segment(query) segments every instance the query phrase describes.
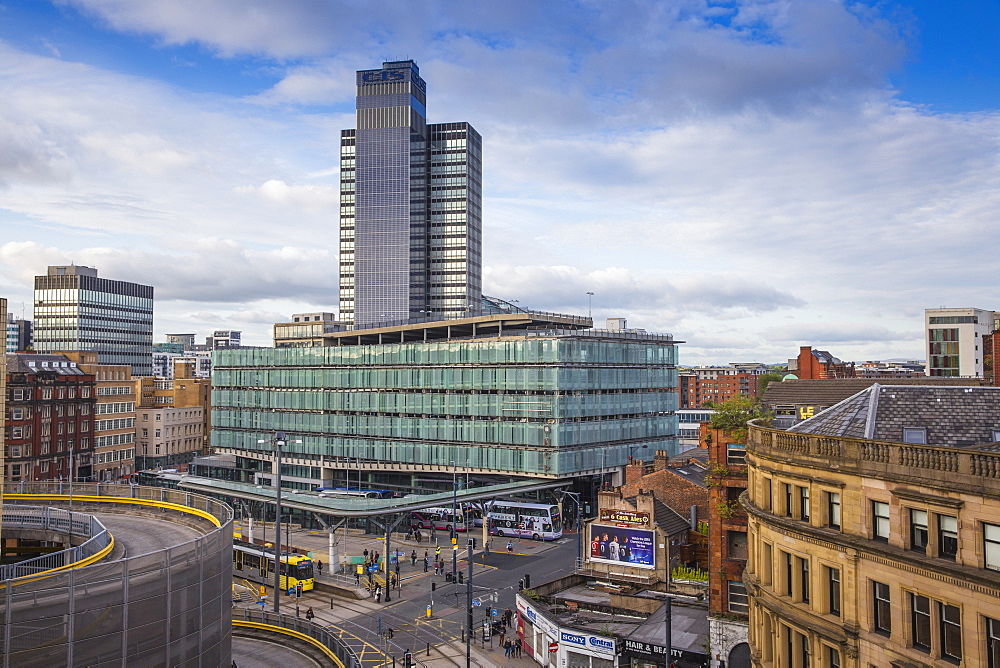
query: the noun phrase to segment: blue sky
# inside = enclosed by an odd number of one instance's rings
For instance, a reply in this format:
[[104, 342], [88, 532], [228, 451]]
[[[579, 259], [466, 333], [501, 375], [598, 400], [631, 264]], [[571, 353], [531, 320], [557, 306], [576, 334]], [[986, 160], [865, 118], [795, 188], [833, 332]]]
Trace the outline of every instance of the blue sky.
[[923, 358], [922, 310], [943, 305], [995, 308], [998, 189], [1000, 52], [992, 30], [1000, 21], [999, 2], [839, 2], [831, 0], [493, 3], [216, 0], [69, 0], [0, 3], [0, 291], [14, 313], [30, 312], [31, 278], [52, 263], [96, 265], [103, 276], [152, 284], [157, 290], [156, 333], [242, 329], [248, 343], [267, 344], [270, 324], [302, 311], [336, 310], [338, 131], [353, 126], [353, 72], [390, 59], [414, 58], [427, 84], [431, 122], [469, 121], [484, 135], [484, 291], [544, 310], [581, 313], [592, 290], [595, 318], [626, 316], [631, 325], [678, 336], [684, 364], [785, 360], [804, 344], [830, 350], [843, 359]]

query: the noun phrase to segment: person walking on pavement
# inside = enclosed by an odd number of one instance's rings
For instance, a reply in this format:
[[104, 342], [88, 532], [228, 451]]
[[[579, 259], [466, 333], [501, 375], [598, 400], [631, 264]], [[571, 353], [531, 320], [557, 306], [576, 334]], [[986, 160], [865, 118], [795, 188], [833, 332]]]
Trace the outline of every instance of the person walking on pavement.
[[323, 563], [321, 560], [317, 560], [317, 567], [319, 575], [322, 575], [323, 567]]
[[307, 620], [312, 621], [315, 615], [313, 610], [312, 607], [308, 607], [305, 614]]
[[513, 542], [509, 540], [506, 545], [508, 554], [509, 553], [513, 553], [513, 550], [514, 546]]
[[376, 603], [381, 603], [382, 592], [380, 586], [376, 585], [375, 592]]
[[411, 553], [411, 566], [415, 566], [417, 559], [417, 554], [415, 548]]
[[426, 574], [429, 570], [429, 557], [425, 555], [424, 559], [423, 560], [423, 569]]

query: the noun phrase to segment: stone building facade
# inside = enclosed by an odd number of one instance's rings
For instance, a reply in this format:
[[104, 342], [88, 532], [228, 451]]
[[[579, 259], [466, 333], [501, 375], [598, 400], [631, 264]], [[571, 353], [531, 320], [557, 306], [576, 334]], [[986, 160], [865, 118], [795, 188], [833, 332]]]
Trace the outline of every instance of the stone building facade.
[[750, 635], [754, 665], [781, 668], [916, 666], [995, 666], [1000, 658], [1000, 431], [1000, 387], [873, 386], [786, 431], [753, 424], [748, 439], [748, 492], [742, 499], [749, 516], [750, 557], [744, 579], [750, 594]]

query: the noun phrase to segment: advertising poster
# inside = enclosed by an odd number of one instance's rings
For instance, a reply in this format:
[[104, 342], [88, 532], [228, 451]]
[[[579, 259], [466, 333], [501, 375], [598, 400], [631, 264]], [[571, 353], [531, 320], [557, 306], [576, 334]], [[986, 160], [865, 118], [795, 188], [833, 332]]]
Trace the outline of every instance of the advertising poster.
[[626, 528], [624, 527], [590, 524], [590, 558], [591, 562], [625, 565], [640, 568], [655, 568], [654, 535], [653, 530]]

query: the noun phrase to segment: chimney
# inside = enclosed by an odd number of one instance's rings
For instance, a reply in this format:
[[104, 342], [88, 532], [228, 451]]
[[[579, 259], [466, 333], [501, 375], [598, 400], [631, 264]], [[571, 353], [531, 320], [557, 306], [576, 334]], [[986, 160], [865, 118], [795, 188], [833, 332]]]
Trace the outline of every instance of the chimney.
[[630, 485], [639, 482], [645, 474], [645, 463], [641, 460], [635, 460], [625, 467], [625, 484]]
[[653, 471], [661, 471], [668, 467], [669, 461], [669, 456], [666, 450], [656, 450], [654, 455], [653, 466]]

